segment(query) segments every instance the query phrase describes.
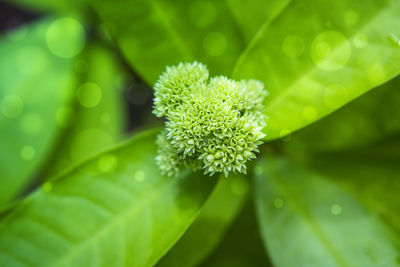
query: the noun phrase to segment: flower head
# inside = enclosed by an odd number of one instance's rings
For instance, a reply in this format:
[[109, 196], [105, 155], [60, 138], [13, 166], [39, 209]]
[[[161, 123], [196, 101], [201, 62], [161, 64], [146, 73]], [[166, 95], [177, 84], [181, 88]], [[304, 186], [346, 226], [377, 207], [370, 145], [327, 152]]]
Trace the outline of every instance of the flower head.
[[162, 171], [169, 175], [174, 175], [183, 167], [189, 167], [195, 170], [200, 168], [204, 169], [205, 174], [224, 173], [225, 177], [231, 172], [246, 172], [246, 162], [254, 158], [263, 137], [262, 129], [265, 125], [265, 118], [262, 111], [263, 107], [263, 101], [267, 94], [262, 83], [255, 80], [247, 80], [237, 81], [221, 76], [209, 78], [208, 68], [200, 63], [181, 63], [177, 66], [167, 67], [166, 72], [161, 75], [155, 86], [154, 113], [158, 116], [166, 116], [166, 129], [158, 138], [159, 154], [156, 159]]

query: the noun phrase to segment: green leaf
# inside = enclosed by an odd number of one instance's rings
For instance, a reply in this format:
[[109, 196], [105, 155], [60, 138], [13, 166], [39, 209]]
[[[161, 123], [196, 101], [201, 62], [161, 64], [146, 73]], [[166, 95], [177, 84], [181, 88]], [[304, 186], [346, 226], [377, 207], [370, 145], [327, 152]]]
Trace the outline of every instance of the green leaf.
[[113, 149], [104, 152], [63, 174], [53, 181], [45, 183], [41, 189], [35, 192], [18, 205], [14, 210], [5, 217], [0, 226], [0, 265], [5, 266], [152, 266], [182, 234], [193, 220], [215, 185], [215, 179], [207, 177], [187, 171], [175, 178], [161, 176], [155, 161], [156, 152], [155, 137], [159, 131], [152, 130], [136, 136], [132, 140]]
[[231, 14], [227, 9], [224, 1], [183, 1], [169, 0], [165, 1], [155, 0], [141, 0], [133, 2], [129, 0], [115, 1], [105, 0], [90, 1], [116, 40], [122, 51], [129, 62], [148, 83], [153, 84], [161, 72], [165, 70], [165, 65], [173, 65], [183, 61], [191, 61], [198, 60], [209, 66], [212, 74], [229, 74], [242, 48], [241, 37]]
[[72, 70], [73, 57], [79, 53], [84, 44], [84, 30], [81, 24], [73, 18], [60, 17], [60, 18], [47, 19], [7, 34], [0, 41], [1, 60], [0, 65], [0, 124], [0, 205], [12, 199], [26, 184], [42, 164], [52, 148], [58, 135], [64, 130], [65, 122], [71, 110], [70, 104], [72, 100], [75, 82]]
[[400, 200], [399, 196], [400, 188], [400, 135], [387, 140], [376, 145], [352, 152], [340, 153], [315, 157], [303, 158], [303, 164], [317, 172], [322, 173], [344, 189], [353, 195], [368, 208], [381, 215], [396, 232], [400, 234]]
[[400, 131], [400, 76], [391, 81], [373, 90], [358, 98], [316, 123], [309, 126], [294, 134], [289, 142], [286, 146], [290, 151], [306, 153], [322, 153], [358, 148], [384, 139]]
[[272, 158], [265, 158], [257, 168], [256, 186], [257, 190], [256, 200], [260, 226], [262, 230], [264, 241], [273, 261], [276, 266], [400, 266], [398, 259], [399, 251], [392, 230], [372, 211], [368, 210], [353, 197], [333, 183], [324, 175], [308, 170], [282, 158], [276, 156]]
[[115, 143], [120, 140], [124, 129], [125, 116], [124, 111], [124, 104], [122, 100], [122, 90], [123, 84], [116, 81], [123, 73], [122, 69], [114, 55], [103, 45], [99, 43], [93, 43], [88, 45], [84, 54], [74, 63], [81, 74], [78, 85], [76, 88], [75, 95], [80, 97], [75, 97], [75, 111], [69, 127], [57, 146], [56, 152], [52, 157], [52, 163], [56, 158], [56, 163], [51, 165], [45, 176], [50, 176], [78, 162], [88, 156]]
[[31, 10], [37, 12], [64, 12], [64, 13], [80, 11], [84, 9], [87, 5], [87, 0], [60, 0], [56, 1], [48, 0], [5, 0], [15, 5], [19, 5], [23, 8]]
[[257, 224], [255, 216], [254, 206], [252, 201], [248, 201], [242, 209], [238, 217], [225, 235], [225, 237], [215, 252], [205, 261], [199, 266], [210, 267], [219, 267], [223, 266], [236, 267], [263, 267], [272, 266], [264, 250], [260, 233]]
[[359, 2], [342, 0], [329, 2], [312, 0], [300, 1], [292, 0], [276, 17], [261, 28], [242, 54], [234, 70], [234, 78], [255, 78], [263, 81], [270, 94], [265, 103], [265, 114], [269, 117], [265, 131], [268, 139], [274, 139], [288, 134], [326, 115], [374, 87], [381, 84], [397, 75], [400, 71], [400, 47], [397, 40], [400, 35], [400, 2], [396, 0], [370, 1]]
[[194, 222], [169, 252], [155, 265], [159, 267], [176, 266], [186, 266], [184, 267], [196, 266], [206, 258], [217, 247], [224, 235], [242, 207], [246, 199], [249, 188], [249, 184], [247, 177], [231, 175], [228, 179], [220, 178], [219, 182], [214, 191], [203, 207], [200, 213]]
[[240, 29], [246, 40], [246, 44], [250, 43], [252, 39], [256, 39], [255, 36], [262, 33], [272, 20], [282, 12], [282, 11], [291, 0], [271, 0], [267, 1], [261, 0], [250, 0], [246, 1], [236, 0], [226, 0], [228, 7], [232, 13]]

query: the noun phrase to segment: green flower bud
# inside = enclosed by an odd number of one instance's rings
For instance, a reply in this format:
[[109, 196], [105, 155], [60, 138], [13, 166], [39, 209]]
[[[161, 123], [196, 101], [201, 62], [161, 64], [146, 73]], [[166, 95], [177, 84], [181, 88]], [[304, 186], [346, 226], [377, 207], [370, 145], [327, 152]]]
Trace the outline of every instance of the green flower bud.
[[177, 174], [182, 167], [188, 167], [194, 170], [203, 168], [205, 174], [223, 173], [226, 177], [231, 172], [237, 172], [246, 173], [246, 162], [254, 158], [263, 137], [262, 129], [265, 125], [265, 117], [263, 113], [263, 100], [268, 95], [262, 83], [256, 80], [247, 80], [237, 81], [221, 76], [209, 78], [209, 73], [206, 66], [197, 62], [192, 63], [181, 63], [177, 66], [167, 67], [166, 71], [161, 75], [155, 86], [154, 112], [157, 116], [166, 118], [166, 130], [161, 133], [157, 140], [159, 148], [157, 160], [162, 172], [170, 176]]

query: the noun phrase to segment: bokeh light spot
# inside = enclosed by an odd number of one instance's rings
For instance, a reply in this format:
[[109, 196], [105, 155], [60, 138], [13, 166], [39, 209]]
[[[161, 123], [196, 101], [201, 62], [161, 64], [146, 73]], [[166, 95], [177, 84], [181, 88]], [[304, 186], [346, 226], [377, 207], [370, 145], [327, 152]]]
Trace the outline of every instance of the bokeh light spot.
[[111, 122], [111, 118], [110, 114], [106, 113], [102, 113], [100, 116], [100, 120], [103, 124], [107, 124]]
[[344, 20], [347, 26], [353, 26], [357, 24], [359, 20], [359, 15], [353, 10], [349, 10], [345, 12], [344, 16]]
[[276, 198], [273, 200], [273, 204], [275, 208], [279, 209], [283, 207], [285, 202], [284, 201], [283, 199], [278, 197], [279, 198]]
[[7, 118], [15, 118], [19, 116], [23, 111], [24, 105], [22, 100], [19, 96], [15, 95], [11, 94], [13, 95], [8, 95], [1, 100], [0, 105], [0, 109], [2, 114]]
[[287, 142], [291, 141], [292, 138], [291, 131], [287, 129], [282, 129], [280, 132], [280, 139], [281, 137], [283, 141]]
[[74, 113], [73, 109], [69, 106], [61, 106], [56, 112], [55, 118], [56, 120], [57, 125], [58, 125], [61, 127], [66, 127], [70, 125], [71, 125], [72, 121], [73, 121]]
[[97, 84], [89, 82], [90, 83], [85, 83], [78, 88], [77, 94], [77, 98], [80, 104], [84, 107], [89, 108], [93, 108], [97, 106], [100, 102], [102, 98], [102, 91], [100, 87]]
[[99, 170], [105, 173], [108, 173], [114, 171], [117, 166], [117, 160], [116, 156], [109, 154], [108, 154], [100, 157], [98, 161], [98, 166]]
[[88, 69], [88, 65], [87, 61], [83, 59], [79, 59], [78, 61], [77, 59], [74, 65], [74, 68], [77, 73], [85, 73]]
[[42, 186], [42, 190], [45, 192], [51, 192], [53, 190], [53, 186], [51, 182], [45, 182]]
[[303, 110], [302, 115], [304, 119], [308, 121], [312, 121], [316, 119], [317, 115], [317, 111], [315, 107], [311, 106], [306, 106]]
[[144, 181], [146, 177], [145, 172], [141, 170], [137, 170], [139, 171], [136, 171], [134, 175], [134, 179], [139, 182]]
[[271, 58], [270, 57], [266, 55], [266, 56], [263, 57], [263, 63], [266, 65], [270, 63], [271, 62]]
[[28, 145], [27, 146], [23, 146], [21, 150], [20, 151], [20, 155], [22, 159], [27, 161], [32, 160], [35, 156], [36, 152], [34, 148], [32, 146]]
[[46, 34], [46, 39], [47, 45], [49, 49], [53, 54], [62, 58], [71, 58], [79, 54], [84, 47], [85, 39], [85, 31], [83, 27], [80, 22], [73, 18], [61, 18], [52, 22], [48, 28]]
[[192, 24], [198, 27], [199, 28], [205, 28], [211, 25], [215, 20], [217, 14], [216, 9], [214, 5], [211, 1], [194, 1], [189, 8], [189, 18]]
[[368, 39], [367, 35], [366, 35], [362, 33], [359, 33], [355, 35], [352, 40], [353, 45], [358, 48], [362, 48], [366, 46], [368, 43]]
[[249, 190], [249, 185], [248, 181], [244, 178], [240, 177], [233, 179], [231, 183], [231, 189], [232, 193], [238, 196], [242, 196], [246, 194]]
[[23, 131], [30, 134], [34, 134], [40, 132], [43, 126], [43, 121], [39, 114], [35, 113], [29, 113], [22, 117], [21, 123], [21, 127]]
[[377, 63], [374, 64], [370, 66], [369, 67], [367, 71], [367, 76], [369, 81], [374, 84], [379, 84], [385, 77], [385, 71], [381, 64]]
[[256, 165], [254, 168], [254, 174], [258, 176], [260, 176], [264, 173], [263, 169], [260, 165]]
[[338, 204], [335, 204], [331, 205], [331, 206], [330, 210], [333, 215], [340, 215], [342, 212], [342, 207]]
[[48, 64], [47, 56], [43, 49], [37, 47], [31, 46], [27, 46], [20, 50], [18, 54], [16, 63], [21, 73], [25, 75], [36, 75], [44, 72]]
[[23, 27], [20, 27], [16, 30], [11, 31], [8, 33], [6, 33], [7, 38], [12, 41], [16, 41], [15, 42], [24, 40], [28, 34], [28, 29], [29, 28], [21, 26]]
[[219, 32], [211, 32], [206, 35], [206, 36], [203, 42], [203, 45], [205, 52], [211, 56], [219, 56], [223, 54], [226, 50], [227, 46], [227, 41], [225, 35]]
[[296, 58], [300, 56], [304, 51], [305, 47], [304, 40], [300, 36], [294, 35], [289, 35], [284, 38], [283, 42], [282, 47], [283, 52], [290, 58]]
[[349, 42], [346, 37], [342, 34], [338, 32], [334, 31], [327, 31], [318, 35], [313, 41], [311, 47], [311, 55], [312, 59], [317, 66], [323, 70], [330, 71], [335, 71], [345, 66], [349, 60], [351, 55], [351, 47]]

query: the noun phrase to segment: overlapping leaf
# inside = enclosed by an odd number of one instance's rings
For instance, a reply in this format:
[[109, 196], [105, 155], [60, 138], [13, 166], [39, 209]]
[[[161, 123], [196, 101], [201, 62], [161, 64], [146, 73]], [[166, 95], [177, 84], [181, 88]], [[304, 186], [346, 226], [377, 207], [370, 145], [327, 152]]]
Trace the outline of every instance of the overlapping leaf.
[[[265, 245], [270, 253], [273, 261], [278, 266], [399, 266], [398, 257], [398, 249], [394, 233], [374, 211], [366, 208], [356, 199], [327, 178], [329, 174], [317, 173], [283, 159], [274, 157], [263, 160], [257, 172], [257, 195], [256, 199], [260, 225], [263, 233]], [[371, 178], [364, 183], [374, 182]]]
[[73, 18], [54, 18], [45, 20], [9, 33], [2, 37], [0, 44], [1, 57], [0, 66], [0, 131], [2, 138], [0, 138], [0, 205], [6, 202], [15, 196], [35, 173], [46, 157], [54, 144], [57, 137], [64, 127], [71, 109], [70, 104], [74, 96], [74, 78], [72, 70], [73, 57], [79, 53], [84, 43], [84, 28]]
[[111, 266], [151, 266], [159, 259], [187, 228], [214, 187], [216, 181], [188, 171], [173, 179], [161, 176], [155, 162], [156, 146], [153, 142], [158, 131], [153, 131], [140, 134], [127, 143], [104, 152], [60, 176], [54, 181], [45, 183], [41, 189], [33, 193], [4, 218], [0, 225], [0, 265], [5, 266]]
[[146, 81], [152, 85], [156, 80], [159, 74], [164, 71], [165, 66], [176, 64], [182, 61], [191, 61], [198, 60], [209, 66], [212, 74], [229, 74], [239, 54], [242, 47], [240, 31], [235, 25], [234, 20], [224, 1], [176, 1], [172, 0], [166, 1], [153, 0], [149, 1], [135, 1], [125, 0], [121, 1], [99, 0], [91, 3], [99, 13], [105, 24], [115, 38], [125, 56], [130, 63]]

